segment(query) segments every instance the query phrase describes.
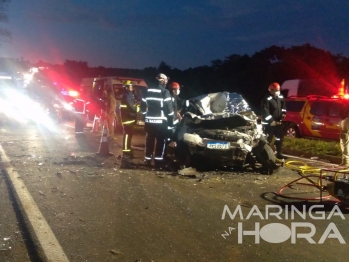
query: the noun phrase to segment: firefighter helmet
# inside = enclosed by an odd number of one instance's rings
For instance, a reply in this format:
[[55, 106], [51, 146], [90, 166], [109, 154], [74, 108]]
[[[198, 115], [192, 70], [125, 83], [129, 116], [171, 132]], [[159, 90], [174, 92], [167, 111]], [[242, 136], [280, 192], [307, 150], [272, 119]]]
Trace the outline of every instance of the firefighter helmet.
[[175, 82], [172, 82], [171, 87], [171, 89], [180, 89], [180, 87], [179, 83]]
[[132, 86], [133, 86], [133, 84], [131, 80], [127, 80], [127, 82], [126, 80], [123, 86], [125, 87]]
[[161, 83], [161, 84], [165, 84], [166, 85], [168, 83], [169, 77], [168, 77], [164, 74], [161, 73], [156, 76], [157, 81]]
[[274, 82], [270, 84], [268, 90], [271, 91], [280, 91], [280, 85], [276, 82]]

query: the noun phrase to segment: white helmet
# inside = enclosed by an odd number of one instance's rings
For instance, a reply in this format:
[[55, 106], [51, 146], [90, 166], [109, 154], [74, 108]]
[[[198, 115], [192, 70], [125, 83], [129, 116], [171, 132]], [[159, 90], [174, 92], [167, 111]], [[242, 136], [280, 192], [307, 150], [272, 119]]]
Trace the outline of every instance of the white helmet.
[[160, 83], [166, 85], [168, 83], [169, 77], [168, 77], [164, 74], [161, 73], [157, 75], [156, 78]]

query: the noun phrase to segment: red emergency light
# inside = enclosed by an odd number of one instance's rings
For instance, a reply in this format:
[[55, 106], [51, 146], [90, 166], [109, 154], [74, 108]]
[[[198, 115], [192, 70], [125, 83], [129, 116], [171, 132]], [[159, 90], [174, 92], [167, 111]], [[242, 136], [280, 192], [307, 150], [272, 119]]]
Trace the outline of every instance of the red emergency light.
[[60, 92], [64, 95], [72, 97], [77, 97], [79, 96], [79, 92], [74, 90], [66, 91], [68, 90], [63, 90]]

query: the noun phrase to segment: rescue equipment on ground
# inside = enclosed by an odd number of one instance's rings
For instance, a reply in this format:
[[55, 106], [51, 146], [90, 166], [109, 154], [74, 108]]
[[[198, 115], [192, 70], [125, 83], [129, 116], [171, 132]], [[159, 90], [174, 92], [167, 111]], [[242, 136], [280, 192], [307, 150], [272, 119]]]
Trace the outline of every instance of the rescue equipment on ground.
[[[325, 200], [330, 200], [347, 205], [349, 204], [349, 167], [343, 167], [333, 166], [327, 167], [311, 166], [300, 161], [286, 161], [285, 167], [299, 172], [300, 177], [283, 186], [277, 193], [278, 196], [290, 199], [311, 201], [316, 200], [322, 201]], [[319, 196], [317, 197], [300, 197], [301, 191], [296, 185], [317, 188]], [[296, 190], [296, 191], [294, 196], [290, 190]], [[306, 180], [306, 182], [301, 182], [302, 180]], [[303, 193], [309, 193], [308, 190]]]

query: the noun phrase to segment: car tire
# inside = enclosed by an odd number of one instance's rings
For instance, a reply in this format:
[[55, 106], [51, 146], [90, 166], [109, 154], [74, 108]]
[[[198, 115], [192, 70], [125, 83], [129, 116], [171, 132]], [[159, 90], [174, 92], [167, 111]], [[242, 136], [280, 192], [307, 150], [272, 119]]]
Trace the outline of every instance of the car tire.
[[291, 124], [287, 125], [284, 129], [284, 136], [292, 138], [299, 138], [300, 136], [298, 128], [295, 124]]
[[[256, 162], [262, 165], [262, 170], [263, 172], [267, 172], [267, 174], [272, 174], [272, 172], [276, 165], [275, 162], [275, 157], [273, 149], [270, 146], [266, 141], [259, 141], [259, 144], [255, 147], [254, 147], [252, 152], [255, 157]], [[254, 167], [250, 164], [253, 169], [255, 169], [255, 167]]]

